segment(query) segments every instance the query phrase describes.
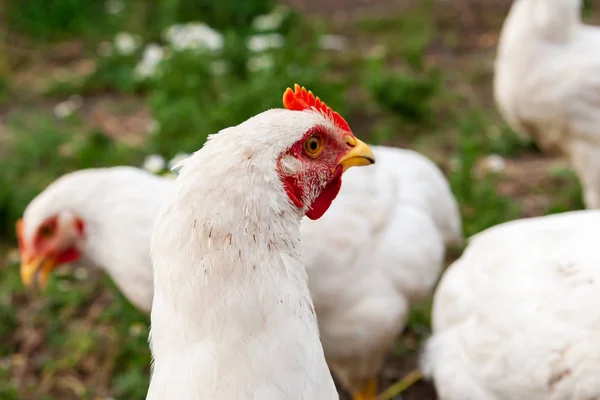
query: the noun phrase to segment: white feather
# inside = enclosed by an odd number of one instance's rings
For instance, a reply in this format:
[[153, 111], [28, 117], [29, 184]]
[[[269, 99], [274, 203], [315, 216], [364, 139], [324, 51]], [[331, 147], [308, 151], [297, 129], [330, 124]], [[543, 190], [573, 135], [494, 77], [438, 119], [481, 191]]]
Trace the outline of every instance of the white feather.
[[600, 208], [600, 135], [598, 131], [600, 115], [597, 111], [600, 106], [600, 54], [597, 50], [600, 46], [600, 28], [583, 24], [580, 18], [581, 0], [515, 0], [501, 32], [495, 67], [494, 91], [496, 102], [503, 116], [515, 131], [535, 139], [543, 150], [566, 154], [583, 183], [585, 203], [588, 208]]
[[371, 146], [378, 163], [368, 167], [351, 169], [344, 175], [342, 189], [328, 212], [318, 221], [304, 220], [301, 228], [310, 288], [319, 320], [321, 337], [329, 365], [346, 386], [354, 391], [361, 391], [369, 378], [376, 377], [384, 359], [404, 325], [411, 305], [428, 297], [431, 293], [443, 266], [445, 243], [462, 243], [461, 221], [456, 202], [442, 173], [433, 162], [413, 151], [377, 146]]
[[597, 372], [600, 368], [600, 309], [596, 306], [600, 301], [600, 253], [596, 242], [600, 232], [600, 211], [579, 211], [514, 221], [491, 228], [473, 237], [465, 253], [445, 273], [435, 293], [432, 319], [434, 333], [425, 348], [422, 365], [425, 373], [433, 379], [440, 398], [447, 400], [586, 400], [600, 397]]
[[151, 344], [154, 361], [154, 368], [147, 400], [162, 400], [168, 398], [194, 400], [213, 398], [227, 399], [334, 399], [338, 396], [325, 360], [299, 245], [299, 227], [303, 211], [292, 205], [284, 191], [276, 170], [276, 158], [302, 136], [312, 125], [329, 123], [319, 113], [270, 110], [210, 137], [203, 148], [187, 159], [176, 180], [170, 197], [163, 206], [155, 223], [151, 244], [155, 289], [152, 311]]
[[24, 212], [24, 241], [31, 243], [34, 233], [48, 217], [75, 214], [85, 222], [85, 238], [77, 243], [86, 263], [104, 269], [127, 298], [142, 311], [149, 312], [152, 298], [152, 275], [149, 252], [149, 243], [152, 225], [159, 209], [171, 187], [171, 182], [137, 168], [123, 166], [109, 168], [87, 169], [67, 174], [59, 178], [33, 199]]

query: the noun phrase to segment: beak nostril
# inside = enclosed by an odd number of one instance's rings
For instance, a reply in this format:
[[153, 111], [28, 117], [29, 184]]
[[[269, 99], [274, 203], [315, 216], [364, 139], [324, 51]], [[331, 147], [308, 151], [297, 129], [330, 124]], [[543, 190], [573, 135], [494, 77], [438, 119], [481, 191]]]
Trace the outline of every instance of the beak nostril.
[[352, 136], [346, 136], [345, 141], [348, 146], [348, 147], [353, 148], [355, 147], [357, 142], [356, 141]]

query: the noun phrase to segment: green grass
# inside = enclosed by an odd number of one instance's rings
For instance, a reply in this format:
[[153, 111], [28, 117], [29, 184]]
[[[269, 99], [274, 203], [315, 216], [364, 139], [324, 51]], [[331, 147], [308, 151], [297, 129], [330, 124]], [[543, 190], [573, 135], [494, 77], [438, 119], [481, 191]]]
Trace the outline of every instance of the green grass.
[[[122, 9], [115, 14], [106, 13], [103, 1], [63, 0], [19, 2], [12, 0], [6, 6], [4, 37], [10, 38], [0, 56], [0, 232], [3, 255], [15, 246], [14, 225], [31, 199], [60, 174], [81, 168], [122, 164], [140, 165], [146, 155], [157, 153], [167, 158], [200, 148], [209, 134], [238, 123], [265, 109], [280, 106], [282, 90], [296, 82], [309, 87], [347, 118], [356, 133], [372, 142], [414, 148], [435, 160], [446, 172], [461, 209], [466, 236], [493, 225], [525, 215], [538, 215], [582, 208], [580, 185], [572, 171], [550, 166], [532, 142], [509, 130], [492, 106], [489, 51], [475, 47], [451, 57], [462, 37], [458, 27], [440, 29], [440, 2], [426, 1], [403, 13], [351, 22], [343, 30], [350, 36], [351, 47], [340, 53], [318, 49], [318, 38], [328, 27], [328, 21], [305, 17], [289, 10], [283, 11], [282, 24], [270, 31], [281, 34], [289, 45], [266, 51], [260, 60], [245, 46], [249, 35], [253, 34], [252, 18], [273, 8], [272, 0], [253, 0], [249, 2], [190, 0], [121, 1]], [[18, 275], [18, 265], [8, 257], [0, 262], [0, 399], [143, 399], [148, 385], [150, 357], [147, 341], [149, 319], [130, 306], [109, 279], [96, 272], [84, 277], [68, 268], [56, 273], [45, 293], [24, 290]], [[219, 51], [176, 51], [165, 42], [164, 27], [195, 20], [208, 23], [223, 34], [223, 48]], [[398, 343], [396, 358], [413, 354], [429, 331], [429, 301], [412, 312], [406, 333]], [[149, 79], [137, 79], [135, 69], [148, 43], [163, 45], [166, 56]], [[113, 37], [119, 31], [138, 35], [140, 45], [129, 54], [115, 52]], [[490, 153], [502, 155], [512, 167], [498, 173], [484, 173], [479, 164]], [[75, 94], [83, 97], [83, 106], [62, 119], [53, 114], [54, 106]], [[542, 177], [534, 183], [517, 170], [532, 158], [543, 163]], [[59, 56], [56, 45], [84, 41], [83, 49], [68, 56]], [[112, 54], [99, 55], [98, 48], [112, 42]], [[126, 136], [131, 130], [143, 139], [130, 144]], [[266, 60], [270, 66], [263, 70], [248, 67]], [[94, 65], [89, 71], [76, 62], [83, 60]], [[227, 67], [227, 72], [219, 74], [214, 65]], [[25, 42], [25, 53], [16, 48]]]

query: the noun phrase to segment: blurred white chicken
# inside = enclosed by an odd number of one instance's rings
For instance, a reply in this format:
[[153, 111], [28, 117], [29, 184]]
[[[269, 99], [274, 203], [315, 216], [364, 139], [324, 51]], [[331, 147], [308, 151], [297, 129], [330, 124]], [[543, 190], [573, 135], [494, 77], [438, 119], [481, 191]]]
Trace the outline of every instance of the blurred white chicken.
[[588, 208], [600, 208], [600, 111], [600, 28], [582, 24], [580, 17], [582, 0], [515, 0], [501, 32], [495, 67], [494, 89], [496, 102], [504, 118], [515, 131], [533, 137], [544, 151], [563, 153], [567, 157], [580, 178], [583, 187], [585, 203]]
[[413, 151], [377, 146], [372, 146], [377, 162], [374, 166], [349, 171], [344, 178], [344, 185], [328, 213], [318, 221], [303, 221], [301, 229], [310, 287], [319, 321], [322, 341], [329, 366], [355, 399], [375, 399], [377, 392], [377, 377], [385, 357], [404, 327], [411, 305], [429, 297], [443, 267], [446, 244], [460, 245], [462, 241], [462, 225], [456, 201], [443, 174], [432, 161]]
[[300, 221], [305, 214], [312, 219], [319, 219], [326, 211], [340, 190], [343, 171], [352, 166], [368, 165], [374, 162], [372, 151], [354, 136], [346, 122], [311, 93], [296, 85], [295, 91], [287, 90], [283, 98], [286, 108], [266, 111], [240, 124], [210, 136], [202, 149], [184, 161], [170, 196], [156, 218], [151, 241], [155, 293], [151, 313], [151, 347], [153, 355], [153, 371], [147, 400], [179, 399], [193, 400], [284, 399], [337, 399], [338, 395], [324, 357], [300, 246]]
[[22, 219], [17, 222], [17, 232], [21, 257], [21, 276], [24, 283], [31, 284], [37, 276], [40, 286], [45, 287], [49, 275], [55, 267], [61, 264], [82, 260], [87, 264], [103, 268], [133, 305], [145, 312], [150, 312], [153, 291], [149, 247], [151, 230], [156, 214], [172, 186], [172, 181], [133, 167], [121, 166], [109, 168], [87, 169], [67, 174], [54, 181], [27, 206]]
[[597, 378], [600, 366], [600, 249], [597, 242], [600, 235], [600, 211], [588, 210], [513, 221], [490, 228], [474, 236], [463, 255], [445, 272], [435, 293], [432, 317], [433, 334], [426, 345], [422, 361], [423, 372], [433, 379], [440, 399], [449, 400], [587, 400], [600, 398], [600, 385]]

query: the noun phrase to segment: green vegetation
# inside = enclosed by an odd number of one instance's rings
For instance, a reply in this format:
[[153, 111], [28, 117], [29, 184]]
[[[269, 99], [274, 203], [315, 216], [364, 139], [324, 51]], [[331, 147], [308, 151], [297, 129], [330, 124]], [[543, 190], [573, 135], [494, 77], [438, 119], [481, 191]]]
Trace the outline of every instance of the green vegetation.
[[[0, 399], [144, 399], [148, 381], [150, 358], [147, 342], [149, 319], [131, 307], [109, 280], [96, 271], [66, 269], [53, 277], [45, 294], [26, 291], [20, 281], [14, 253], [14, 225], [29, 201], [50, 182], [66, 172], [82, 168], [122, 164], [141, 165], [145, 157], [156, 153], [167, 159], [200, 148], [208, 135], [271, 107], [280, 107], [282, 91], [297, 82], [311, 89], [346, 118], [355, 131], [372, 142], [414, 148], [435, 160], [446, 171], [463, 213], [465, 234], [470, 235], [509, 219], [582, 208], [580, 188], [573, 173], [540, 154], [532, 143], [509, 130], [495, 110], [491, 97], [491, 52], [462, 32], [460, 23], [448, 18], [448, 2], [425, 1], [401, 14], [388, 13], [386, 17], [353, 20], [336, 29], [346, 36], [348, 42], [343, 50], [322, 49], [323, 34], [332, 29], [327, 20], [302, 15], [270, 0], [233, 1], [187, 0], [155, 0], [144, 2], [129, 0], [92, 1], [84, 0], [6, 0], [0, 35], [0, 234], [4, 258], [0, 263]], [[414, 352], [429, 330], [429, 304], [411, 314], [408, 332], [398, 343], [397, 358]], [[477, 27], [478, 33], [497, 32], [503, 15], [493, 15], [494, 25]], [[505, 166], [490, 168], [490, 155]]]

